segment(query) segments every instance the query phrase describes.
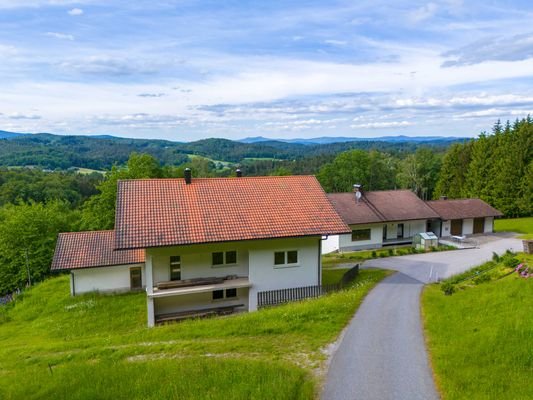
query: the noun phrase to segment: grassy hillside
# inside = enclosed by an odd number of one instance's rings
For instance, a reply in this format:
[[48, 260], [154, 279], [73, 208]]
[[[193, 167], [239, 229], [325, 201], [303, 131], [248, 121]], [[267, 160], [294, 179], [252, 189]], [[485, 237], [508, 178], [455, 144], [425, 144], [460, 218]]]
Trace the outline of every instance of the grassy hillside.
[[[463, 281], [459, 290], [451, 296], [445, 296], [438, 285], [432, 285], [425, 288], [422, 301], [426, 335], [436, 378], [444, 400], [466, 399], [475, 400], [504, 400], [533, 399], [533, 315], [531, 311], [531, 302], [533, 298], [533, 278], [525, 279], [514, 273], [501, 278], [501, 265], [490, 272], [488, 278], [481, 279], [479, 275], [471, 281]], [[533, 256], [518, 256], [533, 267]]]
[[533, 239], [533, 217], [528, 217], [524, 218], [500, 219], [495, 220], [495, 231], [507, 231], [520, 233], [524, 234], [519, 237], [525, 239]]
[[[309, 399], [316, 395], [317, 373], [326, 357], [322, 350], [328, 343], [332, 342], [351, 317], [365, 295], [388, 272], [382, 271], [363, 271], [350, 289], [320, 298], [245, 314], [213, 319], [187, 321], [177, 324], [146, 328], [145, 294], [141, 293], [110, 296], [90, 294], [73, 298], [69, 296], [68, 276], [49, 279], [28, 291], [11, 306], [0, 311], [0, 399], [36, 398], [75, 399], [103, 398], [108, 399], [158, 398], [203, 399]], [[325, 276], [330, 282], [336, 278]]]

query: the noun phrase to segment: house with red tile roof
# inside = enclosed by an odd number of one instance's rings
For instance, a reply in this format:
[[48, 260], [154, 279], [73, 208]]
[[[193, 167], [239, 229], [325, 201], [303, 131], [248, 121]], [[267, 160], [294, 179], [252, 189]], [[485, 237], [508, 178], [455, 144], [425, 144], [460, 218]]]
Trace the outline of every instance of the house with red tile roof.
[[328, 197], [335, 209], [351, 229], [351, 234], [334, 235], [328, 238], [323, 244], [323, 253], [340, 250], [344, 251], [368, 249], [374, 249], [389, 245], [411, 244], [414, 236], [419, 233], [432, 232], [438, 237], [461, 236], [493, 232], [493, 218], [503, 214], [480, 199], [422, 201], [412, 192], [408, 190], [372, 191], [364, 192], [359, 185], [354, 185], [354, 193], [330, 193]]
[[336, 211], [314, 176], [203, 178], [193, 179], [188, 170], [185, 179], [145, 179], [118, 181], [115, 227], [114, 231], [69, 233], [59, 235], [52, 267], [53, 271], [71, 271], [71, 291], [73, 295], [89, 291], [113, 291], [146, 289], [148, 325], [194, 314], [203, 315], [255, 310], [258, 306], [258, 297], [261, 292], [290, 288], [319, 285], [321, 281], [321, 243], [325, 236], [349, 233], [350, 229]]

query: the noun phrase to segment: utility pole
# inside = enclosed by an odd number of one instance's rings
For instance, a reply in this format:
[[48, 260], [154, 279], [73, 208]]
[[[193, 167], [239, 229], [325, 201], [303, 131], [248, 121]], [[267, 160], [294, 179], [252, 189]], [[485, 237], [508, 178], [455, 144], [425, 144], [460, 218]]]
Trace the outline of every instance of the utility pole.
[[25, 251], [25, 255], [26, 265], [28, 277], [29, 286], [31, 287], [32, 283], [31, 281], [31, 277], [29, 265], [28, 250], [26, 247]]

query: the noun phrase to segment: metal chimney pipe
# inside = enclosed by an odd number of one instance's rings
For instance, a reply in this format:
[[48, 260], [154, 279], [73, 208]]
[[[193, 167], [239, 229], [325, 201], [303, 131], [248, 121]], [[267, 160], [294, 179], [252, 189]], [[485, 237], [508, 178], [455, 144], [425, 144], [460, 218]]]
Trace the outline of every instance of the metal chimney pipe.
[[186, 185], [191, 184], [192, 180], [192, 173], [190, 168], [186, 168], [184, 171], [184, 175]]

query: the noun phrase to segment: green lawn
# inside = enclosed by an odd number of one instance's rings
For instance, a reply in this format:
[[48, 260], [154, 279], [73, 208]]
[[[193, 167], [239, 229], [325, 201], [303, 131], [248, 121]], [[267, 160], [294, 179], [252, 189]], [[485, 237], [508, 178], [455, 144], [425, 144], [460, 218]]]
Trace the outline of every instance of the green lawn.
[[[417, 250], [410, 245], [406, 246], [397, 246], [373, 250], [365, 250], [337, 253], [330, 253], [323, 256], [322, 259], [323, 268], [327, 269], [338, 266], [340, 264], [353, 264], [360, 263], [366, 260], [378, 258], [382, 258], [394, 256], [399, 256], [425, 252], [422, 250]], [[433, 251], [443, 251], [454, 250], [454, 247], [441, 245], [438, 247], [433, 249]]]
[[[326, 357], [322, 350], [335, 339], [350, 319], [366, 294], [388, 271], [362, 271], [350, 289], [315, 299], [233, 316], [189, 321], [146, 329], [145, 294], [137, 293], [110, 296], [90, 294], [73, 298], [69, 296], [69, 281], [67, 276], [52, 278], [29, 290], [11, 306], [0, 309], [0, 399], [42, 398], [67, 399], [132, 399], [136, 398], [223, 399], [306, 399], [316, 397], [321, 377], [320, 372]], [[336, 278], [325, 271], [323, 278], [333, 282]]]
[[519, 237], [525, 239], [533, 239], [533, 217], [527, 217], [525, 218], [501, 219], [496, 219], [494, 223], [494, 227], [495, 231], [508, 231], [520, 233], [524, 234]]
[[[465, 283], [457, 292], [450, 296], [445, 296], [438, 285], [427, 286], [423, 293], [422, 304], [426, 337], [437, 382], [444, 400], [466, 399], [473, 400], [504, 400], [533, 399], [533, 316], [531, 309], [533, 294], [533, 279], [519, 278], [515, 272], [500, 279], [501, 274], [493, 275], [493, 280], [476, 284], [476, 277], [469, 284]], [[519, 258], [526, 261], [533, 267], [533, 257], [520, 254]]]

